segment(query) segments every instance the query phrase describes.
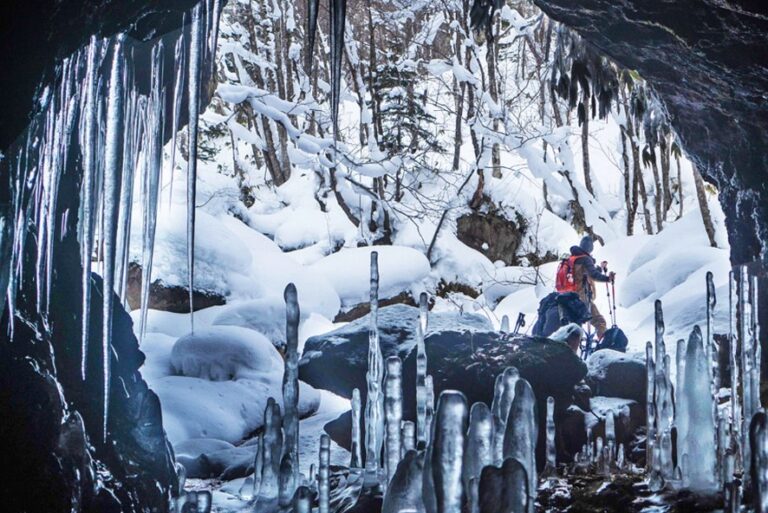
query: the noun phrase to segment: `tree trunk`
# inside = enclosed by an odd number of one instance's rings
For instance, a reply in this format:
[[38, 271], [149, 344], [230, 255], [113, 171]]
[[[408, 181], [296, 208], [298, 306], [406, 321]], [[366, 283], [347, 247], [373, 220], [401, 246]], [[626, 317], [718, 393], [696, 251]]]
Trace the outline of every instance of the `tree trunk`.
[[655, 148], [649, 147], [649, 152], [653, 175], [654, 183], [654, 205], [655, 211], [657, 232], [661, 232], [663, 228], [663, 216], [662, 212], [663, 190], [660, 178]]
[[581, 134], [582, 152], [584, 177], [586, 189], [594, 196], [594, 192], [590, 170], [589, 149], [589, 121], [590, 117], [589, 98], [585, 91], [583, 97], [584, 117], [582, 121], [582, 130]]
[[713, 222], [707, 200], [705, 187], [703, 179], [694, 163], [693, 168], [693, 173], [695, 186], [702, 219], [711, 247], [717, 247]]
[[663, 198], [663, 220], [667, 221], [667, 214], [672, 205], [671, 183], [670, 172], [670, 150], [668, 136], [664, 135], [660, 140], [661, 175]]
[[627, 150], [627, 145], [626, 128], [622, 125], [620, 128], [620, 132], [622, 151], [623, 172], [624, 184], [624, 195], [627, 214], [627, 223], [626, 227], [628, 237], [634, 234], [634, 224], [637, 204], [632, 202], [632, 180], [630, 168], [629, 156]]
[[683, 215], [683, 202], [684, 198], [683, 194], [682, 179], [680, 159], [679, 155], [675, 154], [676, 163], [679, 195], [679, 211], [677, 219], [680, 219]]

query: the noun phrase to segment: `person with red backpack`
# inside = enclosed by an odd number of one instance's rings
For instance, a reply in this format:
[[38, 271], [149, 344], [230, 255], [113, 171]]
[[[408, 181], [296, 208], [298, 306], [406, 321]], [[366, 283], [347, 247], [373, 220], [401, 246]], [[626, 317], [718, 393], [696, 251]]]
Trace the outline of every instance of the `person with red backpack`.
[[556, 289], [557, 293], [576, 292], [581, 300], [590, 310], [592, 317], [590, 322], [596, 331], [597, 340], [601, 340], [607, 329], [606, 319], [601, 314], [592, 300], [596, 294], [595, 282], [613, 282], [616, 274], [612, 272], [605, 274], [596, 266], [595, 261], [591, 254], [594, 248], [593, 239], [589, 236], [584, 236], [579, 245], [570, 247], [570, 256], [562, 260], [558, 268], [556, 279]]

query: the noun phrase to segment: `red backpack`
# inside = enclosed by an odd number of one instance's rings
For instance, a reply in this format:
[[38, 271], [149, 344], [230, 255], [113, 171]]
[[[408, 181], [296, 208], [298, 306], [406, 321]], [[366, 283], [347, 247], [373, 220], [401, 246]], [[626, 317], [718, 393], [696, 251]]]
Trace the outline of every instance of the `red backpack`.
[[575, 282], [574, 275], [574, 267], [577, 260], [584, 255], [574, 255], [561, 260], [557, 270], [555, 288], [558, 293], [574, 292], [578, 292], [578, 286]]

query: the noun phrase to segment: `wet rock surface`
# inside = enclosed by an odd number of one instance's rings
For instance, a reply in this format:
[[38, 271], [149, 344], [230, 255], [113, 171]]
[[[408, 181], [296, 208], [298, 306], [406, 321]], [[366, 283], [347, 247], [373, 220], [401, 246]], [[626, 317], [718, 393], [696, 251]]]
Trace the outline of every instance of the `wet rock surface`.
[[[148, 308], [176, 313], [188, 313], [190, 309], [188, 287], [168, 285], [159, 280], [155, 280], [150, 284], [149, 301]], [[131, 263], [128, 268], [127, 287], [127, 301], [132, 310], [139, 309], [141, 305], [142, 269], [137, 263]], [[194, 289], [193, 294], [193, 300], [194, 312], [212, 306], [225, 305], [226, 301], [225, 297], [214, 292]]]

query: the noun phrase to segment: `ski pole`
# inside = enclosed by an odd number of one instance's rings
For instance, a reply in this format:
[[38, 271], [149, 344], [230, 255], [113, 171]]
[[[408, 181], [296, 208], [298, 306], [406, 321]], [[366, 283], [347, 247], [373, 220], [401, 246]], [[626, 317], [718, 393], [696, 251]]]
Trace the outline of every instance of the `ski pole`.
[[611, 283], [612, 293], [612, 308], [613, 324], [617, 326], [616, 311], [616, 302], [615, 281], [615, 277], [614, 279]]

